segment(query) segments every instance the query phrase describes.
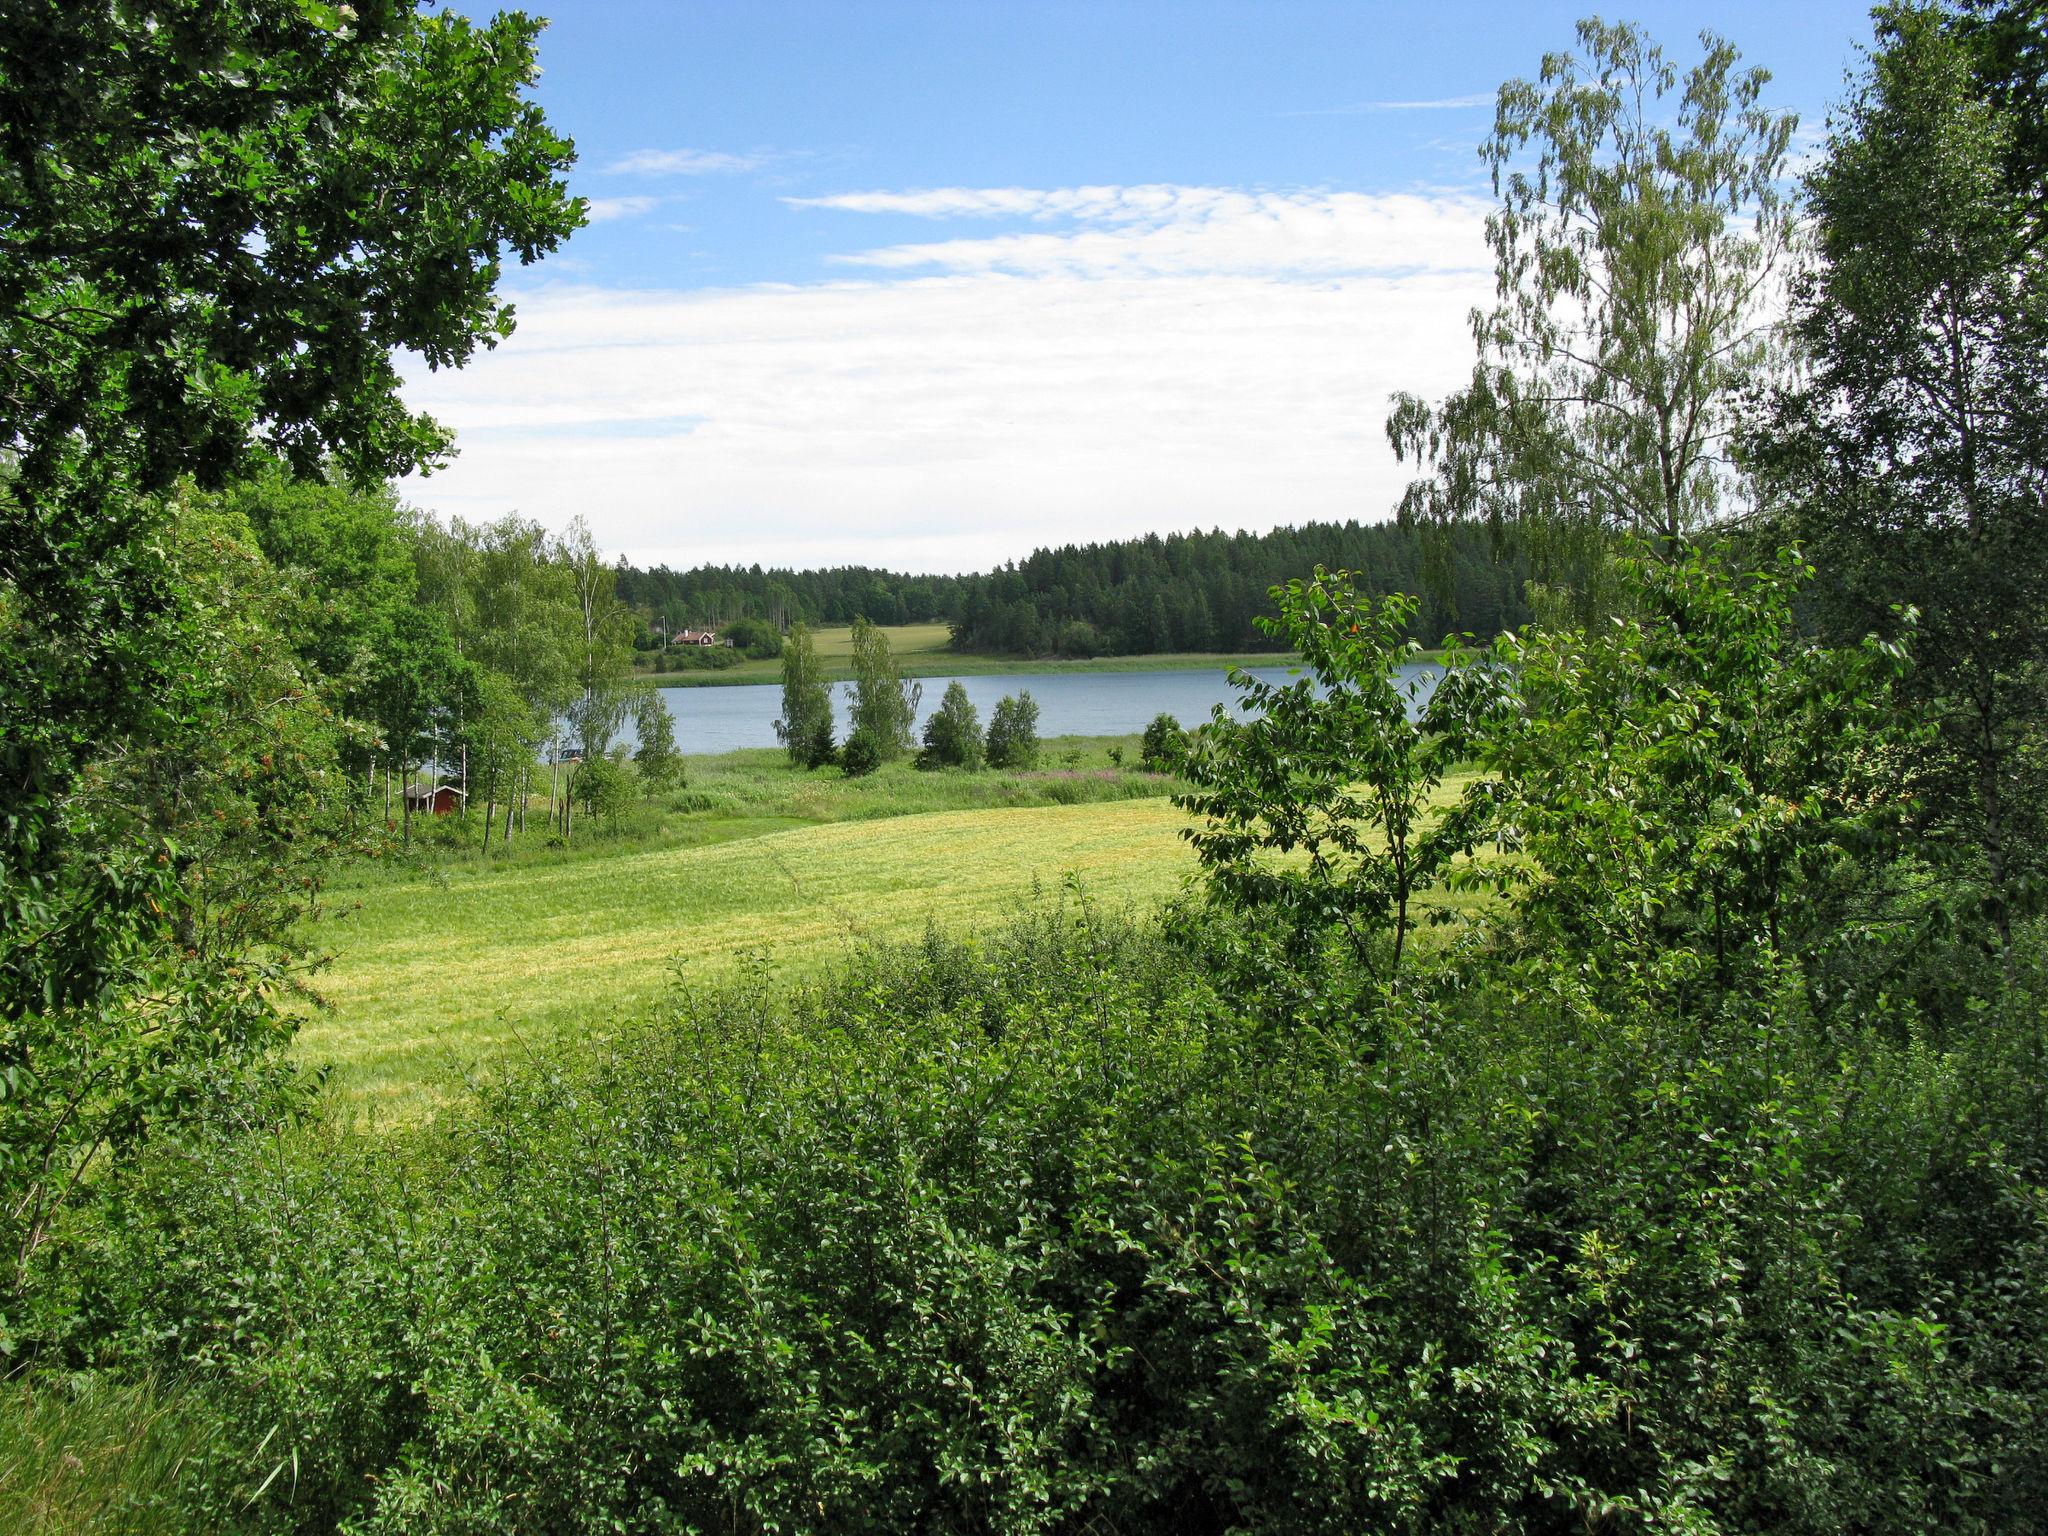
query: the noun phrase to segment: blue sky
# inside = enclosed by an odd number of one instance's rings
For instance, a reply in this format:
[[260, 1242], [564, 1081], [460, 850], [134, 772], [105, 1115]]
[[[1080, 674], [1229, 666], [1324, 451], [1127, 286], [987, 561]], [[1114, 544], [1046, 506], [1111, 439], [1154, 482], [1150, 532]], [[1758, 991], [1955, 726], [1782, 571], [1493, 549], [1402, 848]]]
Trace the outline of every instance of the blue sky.
[[[1546, 50], [1570, 46], [1575, 5], [1449, 3], [722, 3], [561, 0], [541, 44], [540, 102], [580, 150], [574, 188], [592, 201], [594, 222], [545, 265], [513, 276], [521, 332], [460, 375], [419, 376], [411, 396], [457, 429], [463, 453], [455, 468], [406, 488], [423, 507], [476, 519], [516, 510], [558, 527], [580, 514], [605, 546], [648, 562], [864, 563], [911, 569], [978, 569], [1047, 543], [1183, 528], [1387, 515], [1405, 476], [1379, 437], [1388, 392], [1452, 388], [1471, 363], [1464, 314], [1491, 286], [1481, 232], [1488, 191], [1476, 154], [1501, 79], [1534, 75]], [[1770, 98], [1817, 132], [1870, 30], [1861, 4], [1641, 4], [1628, 10], [1683, 65], [1709, 25], [1774, 74]]]

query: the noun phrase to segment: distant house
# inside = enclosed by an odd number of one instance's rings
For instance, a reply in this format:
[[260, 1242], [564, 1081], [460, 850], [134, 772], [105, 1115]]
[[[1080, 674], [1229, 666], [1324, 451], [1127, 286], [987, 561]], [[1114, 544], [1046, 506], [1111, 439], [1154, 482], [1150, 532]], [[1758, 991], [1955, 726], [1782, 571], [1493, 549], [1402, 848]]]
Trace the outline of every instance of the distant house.
[[431, 786], [415, 786], [404, 792], [408, 809], [417, 814], [450, 815], [461, 809], [465, 791], [453, 785], [439, 784]]
[[671, 643], [678, 645], [687, 645], [710, 646], [718, 644], [718, 638], [715, 631], [705, 630], [683, 629], [675, 634]]

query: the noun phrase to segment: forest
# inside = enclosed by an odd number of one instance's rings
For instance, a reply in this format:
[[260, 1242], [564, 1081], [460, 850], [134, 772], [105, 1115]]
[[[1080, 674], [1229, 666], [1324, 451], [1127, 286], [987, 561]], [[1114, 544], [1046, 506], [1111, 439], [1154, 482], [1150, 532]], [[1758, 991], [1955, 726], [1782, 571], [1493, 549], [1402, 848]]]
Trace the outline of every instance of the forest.
[[851, 568], [801, 572], [705, 567], [682, 573], [618, 566], [617, 595], [650, 621], [679, 625], [724, 625], [745, 618], [824, 625], [849, 624], [861, 618], [883, 625], [944, 619], [960, 652], [1028, 658], [1255, 651], [1266, 643], [1255, 621], [1271, 614], [1270, 587], [1318, 565], [1351, 571], [1373, 592], [1413, 591], [1424, 595], [1412, 631], [1427, 644], [1454, 630], [1489, 636], [1525, 623], [1528, 567], [1507, 531], [1456, 524], [1425, 538], [1418, 529], [1393, 522], [1328, 524], [1310, 522], [1259, 533], [1191, 532], [1039, 551], [986, 574], [930, 578]]
[[[1414, 477], [1391, 522], [1057, 550], [944, 591], [973, 644], [1051, 654], [1257, 636], [1297, 658], [1292, 678], [1237, 677], [1245, 709], [1148, 740], [1144, 772], [1033, 777], [1042, 831], [1139, 805], [1190, 870], [1159, 902], [1111, 906], [1067, 876], [971, 925], [864, 933], [858, 874], [828, 915], [766, 835], [754, 903], [817, 918], [816, 964], [779, 967], [763, 950], [620, 1008], [582, 913], [549, 910], [497, 943], [585, 965], [576, 1016], [543, 1036], [517, 1030], [524, 977], [450, 947], [429, 957], [487, 996], [516, 1045], [406, 1121], [358, 1113], [296, 1049], [345, 926], [327, 906], [412, 858], [422, 945], [456, 866], [422, 859], [390, 806], [422, 762], [459, 753], [504, 838], [531, 807], [567, 870], [582, 813], [552, 780], [565, 719], [591, 758], [651, 694], [630, 675], [636, 605], [727, 603], [717, 582], [620, 572], [579, 529], [418, 519], [391, 488], [451, 445], [401, 398], [397, 352], [456, 366], [515, 334], [502, 265], [543, 260], [589, 216], [566, 182], [575, 149], [535, 105], [539, 23], [374, 0], [150, 9], [107, 1], [0, 17], [0, 452], [0, 1524], [25, 1531], [411, 1532], [2041, 1532], [2048, 1520], [2048, 16], [2025, 0], [1886, 5], [1824, 131], [1809, 144], [1730, 41], [1671, 56], [1637, 26], [1589, 19], [1499, 93], [1486, 139], [1495, 302], [1473, 314], [1470, 382], [1386, 403], [1386, 439]], [[847, 761], [789, 708], [778, 808], [839, 793], [852, 834], [893, 766]], [[871, 622], [853, 740], [906, 757], [910, 712]], [[1025, 814], [986, 799], [962, 692], [922, 777], [986, 819]], [[882, 604], [881, 576], [728, 577], [734, 602]], [[980, 855], [901, 816], [895, 878], [933, 882]], [[536, 864], [509, 859], [468, 904], [502, 930]], [[587, 901], [655, 871], [584, 850]], [[1019, 695], [992, 743], [1017, 768], [1035, 727]], [[798, 704], [822, 681], [802, 629], [784, 659]], [[1410, 664], [1441, 640], [1433, 688]]]
[[1489, 636], [1517, 627], [1529, 617], [1522, 593], [1530, 572], [1510, 542], [1483, 528], [1458, 523], [1427, 539], [1410, 525], [1348, 523], [1284, 527], [1260, 534], [1189, 533], [1035, 552], [1023, 561], [963, 582], [952, 624], [955, 646], [963, 650], [1031, 656], [1085, 657], [1104, 654], [1257, 650], [1265, 643], [1256, 621], [1271, 614], [1270, 588], [1318, 566], [1351, 572], [1361, 587], [1374, 593], [1411, 592], [1423, 595], [1411, 632], [1429, 645], [1454, 630]]
[[642, 571], [622, 559], [617, 566], [617, 596], [648, 620], [672, 628], [690, 626], [722, 628], [742, 619], [761, 619], [782, 630], [796, 621], [816, 626], [849, 625], [858, 619], [889, 626], [948, 618], [958, 609], [960, 589], [971, 578], [907, 574], [853, 567], [801, 570], [702, 566], [678, 573], [664, 566]]

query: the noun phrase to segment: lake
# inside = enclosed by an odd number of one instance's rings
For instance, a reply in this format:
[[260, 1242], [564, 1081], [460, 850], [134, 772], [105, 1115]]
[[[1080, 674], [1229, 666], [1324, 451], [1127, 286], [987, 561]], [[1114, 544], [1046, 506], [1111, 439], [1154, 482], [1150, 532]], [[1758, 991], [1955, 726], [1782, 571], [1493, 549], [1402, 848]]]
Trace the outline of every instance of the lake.
[[[1222, 670], [1179, 671], [1009, 674], [960, 678], [985, 727], [998, 700], [1027, 689], [1039, 705], [1039, 735], [1126, 735], [1141, 732], [1154, 716], [1165, 711], [1190, 726], [1208, 718], [1213, 705], [1234, 704], [1236, 696]], [[690, 755], [717, 754], [737, 749], [778, 746], [773, 723], [781, 714], [781, 687], [772, 685], [667, 687], [660, 690], [673, 717], [679, 750]], [[936, 709], [951, 678], [923, 678], [917, 727]], [[835, 738], [843, 738], [850, 710], [852, 684], [834, 684]], [[1284, 683], [1293, 675], [1285, 668], [1261, 668], [1251, 674], [1269, 682]], [[1401, 668], [1403, 678], [1435, 676], [1441, 669], [1421, 662]], [[630, 720], [622, 736], [629, 744], [635, 742]]]

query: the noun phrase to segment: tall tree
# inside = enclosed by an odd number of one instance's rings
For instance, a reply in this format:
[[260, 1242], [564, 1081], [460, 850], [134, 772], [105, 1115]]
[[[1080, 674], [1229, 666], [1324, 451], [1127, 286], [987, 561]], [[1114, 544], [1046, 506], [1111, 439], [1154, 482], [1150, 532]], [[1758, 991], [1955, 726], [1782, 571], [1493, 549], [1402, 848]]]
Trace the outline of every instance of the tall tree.
[[830, 689], [817, 656], [815, 642], [807, 625], [800, 622], [792, 626], [782, 648], [782, 714], [774, 726], [794, 766], [811, 769], [829, 760], [832, 752], [833, 714]]
[[[2039, 906], [2048, 872], [2048, 449], [2048, 265], [2034, 231], [2041, 167], [2014, 150], [2019, 126], [1980, 77], [1982, 31], [1930, 6], [1889, 6], [1878, 13], [1878, 46], [1810, 183], [1820, 264], [1797, 294], [1796, 325], [1811, 367], [1803, 387], [1780, 393], [1756, 450], [1775, 478], [1790, 531], [1803, 540], [1826, 577], [1815, 593], [1824, 621], [1838, 638], [1904, 631], [1903, 606], [1918, 611], [1911, 642], [1916, 665], [1901, 688], [1922, 728], [1904, 744], [1911, 794], [1924, 813], [1928, 850], [1982, 882], [1996, 930], [2009, 954], [2014, 911]], [[2034, 49], [2048, 52], [2048, 27], [2034, 10]]]
[[571, 724], [575, 726], [586, 760], [605, 755], [632, 706], [631, 641], [635, 626], [630, 610], [615, 596], [616, 570], [604, 560], [579, 517], [559, 542], [559, 556], [566, 568], [574, 591], [576, 628], [575, 649], [576, 696], [570, 707]]
[[1471, 317], [1479, 356], [1470, 385], [1435, 406], [1398, 394], [1386, 428], [1397, 455], [1427, 471], [1403, 496], [1403, 518], [1435, 526], [1468, 517], [1527, 529], [1544, 577], [1596, 567], [1607, 535], [1620, 530], [1645, 536], [1668, 551], [1747, 495], [1729, 452], [1738, 396], [1771, 354], [1773, 290], [1781, 283], [1794, 232], [1792, 209], [1781, 189], [1796, 118], [1764, 107], [1765, 71], [1739, 68], [1736, 49], [1706, 33], [1702, 58], [1682, 75], [1638, 28], [1591, 19], [1578, 24], [1581, 52], [1546, 55], [1537, 81], [1511, 80], [1500, 89], [1494, 132], [1482, 148], [1500, 204], [1487, 223], [1499, 299]]
[[[0, 37], [0, 447], [13, 469], [0, 503], [0, 1015], [8, 1080], [29, 1081], [87, 1031], [147, 1033], [153, 1065], [121, 1080], [120, 1135], [135, 1138], [206, 1101], [198, 1090], [160, 1091], [169, 1046], [228, 1064], [248, 1031], [206, 1025], [262, 1003], [245, 973], [193, 966], [174, 941], [186, 895], [162, 826], [100, 816], [85, 788], [120, 762], [191, 735], [208, 704], [189, 697], [177, 643], [197, 612], [187, 569], [168, 553], [180, 479], [218, 487], [263, 448], [306, 475], [333, 463], [365, 482], [428, 465], [448, 449], [446, 433], [402, 404], [394, 352], [405, 348], [435, 367], [455, 366], [511, 331], [511, 309], [495, 294], [505, 251], [536, 260], [582, 221], [562, 179], [572, 153], [528, 99], [538, 24], [518, 14], [481, 22], [395, 0], [328, 6], [281, 0], [151, 6], [84, 0], [7, 7]], [[82, 1167], [92, 1152], [74, 1140], [48, 1149], [52, 1167]], [[164, 1031], [166, 997], [192, 1027]]]
[[660, 690], [650, 687], [639, 693], [635, 707], [636, 730], [638, 742], [634, 760], [642, 782], [651, 793], [674, 788], [683, 778], [682, 760], [675, 741], [673, 717]]
[[852, 665], [855, 690], [849, 734], [864, 734], [874, 745], [882, 761], [894, 760], [911, 750], [921, 684], [905, 684], [891, 652], [886, 632], [863, 617], [856, 619], [851, 632]]

